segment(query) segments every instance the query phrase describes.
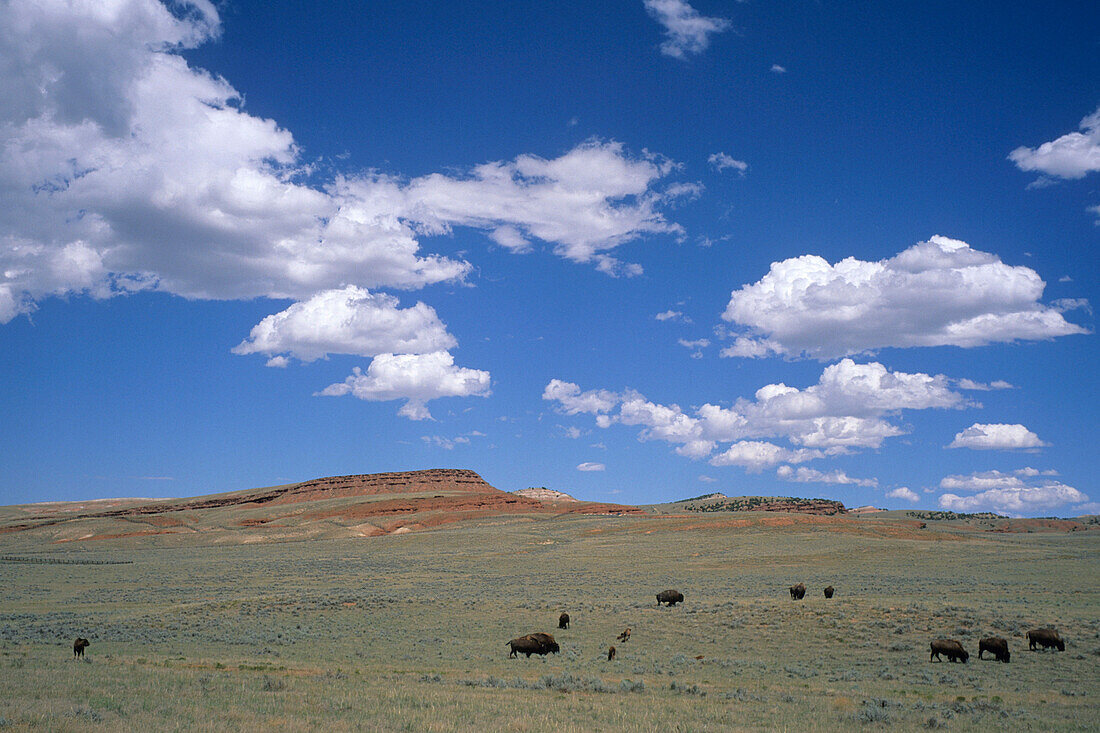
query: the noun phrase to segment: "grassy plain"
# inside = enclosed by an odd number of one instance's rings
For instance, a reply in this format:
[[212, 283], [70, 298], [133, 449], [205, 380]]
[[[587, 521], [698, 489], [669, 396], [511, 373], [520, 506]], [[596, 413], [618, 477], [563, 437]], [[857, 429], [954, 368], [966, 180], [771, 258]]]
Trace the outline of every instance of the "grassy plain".
[[[15, 730], [492, 730], [525, 731], [798, 729], [1097, 730], [1100, 720], [1100, 532], [994, 534], [937, 522], [918, 533], [889, 531], [895, 518], [851, 520], [856, 532], [800, 520], [765, 526], [760, 514], [734, 513], [719, 520], [669, 517], [501, 517], [388, 536], [241, 545], [168, 547], [137, 538], [45, 545], [16, 533], [0, 534], [0, 554], [66, 563], [0, 562], [0, 728]], [[508, 659], [506, 640], [534, 631], [551, 631], [562, 646], [557, 656]], [[928, 643], [936, 637], [958, 638], [972, 655], [969, 664], [929, 663]], [[1064, 653], [1026, 651], [1026, 629], [1053, 624], [1068, 642]], [[1009, 639], [1011, 664], [977, 660], [978, 640], [992, 634]], [[687, 596], [683, 606], [657, 608], [655, 593], [675, 587]], [[79, 635], [92, 640], [84, 662], [72, 661], [72, 640]], [[804, 602], [791, 601], [786, 587], [801, 580], [809, 589]], [[572, 616], [572, 628], [558, 631], [555, 620], [563, 609]], [[626, 626], [634, 630], [629, 642], [613, 641]], [[838, 593], [827, 602], [820, 590], [829, 583]], [[606, 661], [607, 646], [615, 643], [619, 657]]]

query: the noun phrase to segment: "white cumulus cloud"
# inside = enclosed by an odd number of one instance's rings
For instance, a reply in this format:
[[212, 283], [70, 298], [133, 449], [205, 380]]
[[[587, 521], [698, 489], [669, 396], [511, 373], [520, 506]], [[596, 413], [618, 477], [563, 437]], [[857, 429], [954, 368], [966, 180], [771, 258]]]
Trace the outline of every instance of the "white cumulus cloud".
[[1033, 171], [1066, 179], [1079, 179], [1090, 173], [1100, 171], [1100, 107], [1095, 112], [1085, 117], [1080, 124], [1080, 132], [1070, 132], [1054, 140], [1041, 144], [1038, 148], [1018, 147], [1010, 153], [1009, 157], [1022, 171]]
[[900, 487], [887, 492], [886, 496], [890, 498], [902, 499], [911, 502], [918, 502], [920, 498], [918, 494], [906, 487]]
[[979, 450], [999, 450], [1032, 449], [1047, 446], [1037, 435], [1021, 424], [986, 424], [976, 423], [957, 434], [947, 448], [967, 448]]
[[586, 472], [605, 471], [606, 468], [605, 464], [592, 462], [583, 462], [576, 467], [578, 471]]
[[[1031, 466], [1007, 472], [994, 470], [963, 475], [950, 475], [941, 480], [940, 487], [951, 492], [942, 494], [938, 501], [941, 508], [961, 512], [987, 511], [1020, 516], [1032, 515], [1056, 509], [1069, 504], [1081, 504], [1089, 501], [1088, 496], [1076, 489], [1052, 478], [1058, 472], [1051, 470], [1038, 470]], [[969, 492], [965, 496], [954, 492]]]
[[364, 289], [350, 285], [344, 288], [322, 291], [305, 301], [295, 303], [283, 311], [266, 317], [253, 328], [249, 337], [232, 350], [237, 354], [261, 353], [271, 356], [287, 354], [303, 361], [312, 361], [330, 354], [351, 354], [370, 357], [383, 353], [426, 353], [451, 349], [458, 344], [431, 307], [419, 302], [413, 307], [400, 309], [396, 297], [384, 294], [373, 294]]
[[804, 483], [826, 483], [831, 484], [854, 485], [865, 487], [875, 487], [878, 483], [877, 478], [862, 479], [850, 477], [845, 472], [838, 469], [826, 472], [820, 471], [806, 467], [800, 467], [796, 469], [788, 465], [783, 465], [777, 468], [776, 474], [779, 479], [786, 481]]
[[741, 441], [731, 445], [726, 451], [713, 457], [709, 462], [716, 466], [736, 465], [743, 466], [750, 472], [757, 472], [780, 463], [799, 463], [825, 456], [821, 451], [804, 449], [791, 450], [765, 441]]
[[613, 409], [620, 399], [618, 395], [606, 390], [591, 390], [583, 393], [578, 385], [553, 378], [547, 385], [542, 396], [543, 400], [551, 400], [559, 402], [563, 411], [567, 414], [589, 413], [594, 414], [606, 413]]
[[665, 55], [676, 58], [683, 58], [688, 54], [698, 54], [704, 51], [709, 45], [711, 35], [725, 31], [729, 28], [729, 21], [723, 18], [703, 16], [685, 0], [644, 0], [644, 5], [650, 16], [664, 28], [666, 39], [661, 45], [661, 52]]
[[849, 258], [832, 265], [819, 256], [807, 255], [773, 263], [767, 275], [757, 282], [734, 291], [722, 318], [745, 329], [722, 354], [726, 356], [804, 355], [822, 360], [889, 347], [941, 346], [973, 347], [998, 342], [1047, 339], [1088, 331], [1064, 319], [1059, 309], [1039, 303], [1045, 284], [1032, 268], [1006, 265], [995, 255], [975, 250], [964, 242], [936, 236], [878, 263]]
[[374, 401], [407, 400], [397, 414], [415, 420], [432, 419], [425, 403], [431, 400], [444, 397], [488, 396], [490, 392], [490, 374], [484, 371], [454, 366], [453, 356], [445, 351], [424, 354], [379, 354], [372, 361], [365, 373], [357, 366], [344, 382], [332, 384], [317, 394], [324, 396], [341, 396], [349, 394], [363, 400]]
[[[730, 407], [707, 403], [687, 412], [677, 404], [654, 403], [636, 391], [582, 390], [578, 385], [553, 379], [544, 390], [543, 399], [557, 402], [560, 410], [567, 414], [592, 413], [601, 429], [617, 424], [641, 427], [640, 440], [658, 440], [673, 444], [678, 454], [695, 459], [709, 456], [722, 444], [727, 444], [712, 462], [716, 465], [740, 465], [752, 468], [781, 461], [791, 463], [880, 446], [885, 439], [904, 434], [904, 429], [890, 421], [903, 410], [959, 409], [970, 405], [962, 394], [951, 389], [951, 380], [945, 376], [891, 371], [879, 363], [858, 364], [849, 358], [825, 368], [817, 384], [801, 389], [780, 383], [767, 385], [756, 391], [753, 399], [737, 398]], [[799, 450], [752, 440], [761, 438], [785, 438]]]

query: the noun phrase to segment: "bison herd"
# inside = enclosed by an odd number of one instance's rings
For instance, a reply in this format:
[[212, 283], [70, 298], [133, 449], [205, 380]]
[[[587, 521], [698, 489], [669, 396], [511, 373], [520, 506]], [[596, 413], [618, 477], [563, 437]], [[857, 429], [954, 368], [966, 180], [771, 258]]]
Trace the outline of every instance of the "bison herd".
[[[552, 635], [545, 633], [532, 633], [507, 642], [510, 647], [509, 659], [523, 653], [528, 658], [533, 654], [544, 655], [557, 652], [561, 649]], [[957, 639], [936, 639], [930, 643], [930, 661], [942, 661], [945, 656], [949, 662], [967, 663], [969, 654]], [[1030, 650], [1055, 648], [1064, 652], [1065, 644], [1056, 630], [1048, 627], [1028, 631], [1026, 635]], [[983, 655], [988, 651], [996, 661], [1008, 663], [1011, 656], [1006, 639], [999, 637], [988, 637], [980, 640], [978, 659], [984, 659]], [[656, 594], [657, 605], [666, 604], [671, 607], [684, 602], [684, 595], [677, 590], [669, 589]], [[803, 600], [807, 591], [804, 582], [788, 587], [792, 600]], [[569, 629], [570, 615], [564, 612], [558, 618], [558, 629]], [[631, 628], [628, 627], [615, 638], [620, 642], [627, 642], [631, 636]], [[831, 584], [823, 589], [825, 599], [833, 598], [835, 590]], [[614, 661], [616, 654], [616, 646], [608, 646], [607, 661]], [[83, 654], [83, 647], [74, 647], [74, 653]], [[88, 645], [86, 640], [78, 639], [77, 644]]]
[[[941, 654], [947, 657], [949, 661], [965, 663], [970, 657], [959, 641], [951, 639], [938, 639], [931, 643], [930, 662], [934, 659], [940, 659]], [[1061, 651], [1065, 651], [1065, 644], [1056, 630], [1049, 628], [1032, 629], [1026, 633], [1030, 650], [1036, 650], [1038, 645], [1045, 649], [1055, 648]], [[979, 653], [978, 658], [982, 660], [985, 652], [991, 653], [996, 661], [1009, 663], [1011, 656], [1006, 639], [999, 637], [988, 637], [979, 640]]]

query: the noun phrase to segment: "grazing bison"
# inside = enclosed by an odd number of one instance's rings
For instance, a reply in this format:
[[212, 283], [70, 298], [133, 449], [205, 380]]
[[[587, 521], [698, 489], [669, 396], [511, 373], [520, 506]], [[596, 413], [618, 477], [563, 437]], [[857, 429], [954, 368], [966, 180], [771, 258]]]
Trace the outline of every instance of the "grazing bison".
[[1026, 635], [1029, 643], [1029, 650], [1035, 650], [1037, 645], [1041, 645], [1045, 649], [1054, 647], [1061, 651], [1065, 651], [1065, 643], [1060, 637], [1057, 631], [1051, 628], [1042, 628], [1028, 631]]
[[941, 661], [940, 656], [942, 654], [947, 656], [950, 662], [960, 661], [965, 664], [970, 657], [959, 641], [952, 639], [938, 639], [931, 642], [930, 647], [931, 651], [930, 656], [930, 662], [934, 658]]
[[552, 635], [540, 632], [527, 635], [507, 642], [510, 647], [509, 658], [517, 657], [519, 653], [524, 653], [528, 658], [533, 654], [545, 655], [549, 653], [559, 653], [560, 648]]
[[658, 605], [666, 602], [669, 606], [673, 606], [684, 601], [684, 597], [683, 594], [676, 590], [671, 589], [660, 592], [656, 596]]
[[84, 651], [89, 645], [89, 640], [82, 638], [77, 638], [74, 642], [73, 648], [74, 654], [74, 658], [84, 656]]
[[568, 629], [570, 622], [570, 617], [568, 613], [563, 612], [559, 617], [558, 624], [559, 629]]
[[608, 650], [607, 657], [607, 661], [613, 661], [616, 655], [616, 649], [614, 646], [610, 646]]
[[997, 661], [1008, 663], [1010, 662], [1010, 654], [1008, 647], [1007, 640], [999, 637], [982, 638], [979, 642], [979, 659], [983, 659], [983, 652], [988, 651], [992, 653]]
[[631, 635], [631, 628], [627, 627], [622, 633], [616, 637], [618, 640], [623, 642], [628, 641]]
[[789, 588], [791, 598], [795, 600], [801, 600], [804, 598], [806, 591], [805, 585], [801, 582]]
[[831, 599], [834, 594], [834, 587], [830, 585], [831, 586], [825, 587], [823, 592], [826, 599]]

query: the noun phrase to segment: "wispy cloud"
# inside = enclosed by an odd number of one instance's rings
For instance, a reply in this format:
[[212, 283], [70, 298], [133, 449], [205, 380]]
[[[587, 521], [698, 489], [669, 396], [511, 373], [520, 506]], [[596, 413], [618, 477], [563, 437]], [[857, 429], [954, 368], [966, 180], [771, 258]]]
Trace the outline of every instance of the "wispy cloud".
[[644, 5], [650, 16], [664, 28], [666, 39], [660, 46], [662, 54], [675, 58], [685, 58], [687, 54], [700, 54], [709, 46], [711, 36], [724, 31], [730, 27], [729, 21], [723, 18], [703, 16], [685, 0], [644, 0]]

